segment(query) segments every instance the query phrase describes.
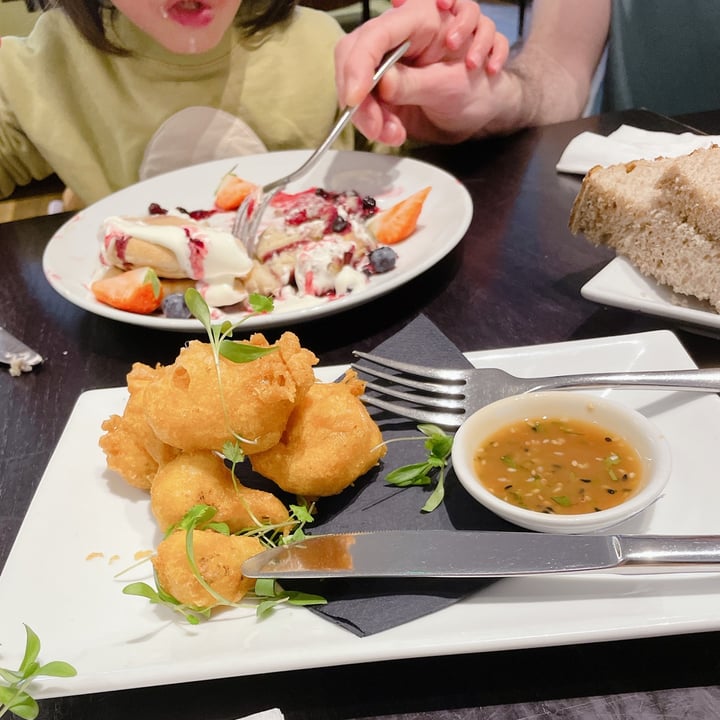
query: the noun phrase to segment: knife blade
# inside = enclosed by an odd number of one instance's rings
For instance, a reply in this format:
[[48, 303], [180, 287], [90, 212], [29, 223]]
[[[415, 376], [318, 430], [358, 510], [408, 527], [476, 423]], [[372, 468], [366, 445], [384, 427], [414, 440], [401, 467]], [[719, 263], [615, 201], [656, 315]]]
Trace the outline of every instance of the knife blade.
[[300, 579], [309, 578], [473, 578], [507, 577], [555, 573], [606, 572], [662, 573], [675, 572], [720, 571], [720, 536], [604, 535], [567, 535], [524, 532], [499, 532], [432, 530], [428, 531], [391, 531], [310, 536], [302, 541], [264, 551], [246, 560], [242, 566], [242, 573], [248, 578]]
[[31, 370], [36, 365], [43, 362], [43, 357], [0, 326], [0, 362], [10, 365], [10, 370], [11, 374], [19, 375], [22, 372]]

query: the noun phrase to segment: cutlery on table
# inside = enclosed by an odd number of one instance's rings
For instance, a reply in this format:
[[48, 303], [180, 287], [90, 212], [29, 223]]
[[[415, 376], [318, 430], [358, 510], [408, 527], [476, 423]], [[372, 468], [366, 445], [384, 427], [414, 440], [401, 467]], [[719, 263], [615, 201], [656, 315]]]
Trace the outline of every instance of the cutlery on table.
[[720, 572], [720, 536], [624, 535], [564, 535], [528, 532], [501, 532], [438, 530], [390, 530], [386, 531], [309, 536], [303, 540], [264, 551], [246, 560], [242, 566], [243, 576], [254, 578], [273, 578], [280, 581], [292, 578], [389, 577], [412, 578], [484, 578], [594, 571], [620, 573]]
[[[372, 376], [388, 384], [366, 382], [366, 389], [404, 402], [395, 402], [366, 393], [362, 399], [367, 404], [422, 423], [430, 423], [449, 428], [458, 428], [468, 416], [481, 407], [507, 396], [550, 389], [632, 386], [637, 389], [656, 389], [694, 391], [715, 393], [720, 392], [720, 368], [658, 371], [594, 373], [544, 377], [521, 378], [496, 368], [445, 369], [428, 367], [394, 360], [354, 350], [354, 355], [371, 363], [355, 363], [351, 366], [358, 371]], [[400, 372], [396, 374], [378, 369], [375, 365]], [[409, 388], [410, 392], [399, 389], [393, 385]]]
[[9, 333], [4, 328], [0, 327], [0, 362], [9, 365], [11, 374], [16, 375], [29, 371], [36, 365], [43, 362], [42, 356]]
[[[296, 181], [312, 169], [339, 136], [350, 120], [359, 106], [347, 107], [326, 138], [307, 160], [296, 171], [256, 189], [246, 197], [237, 212], [231, 232], [242, 242], [251, 257], [254, 253], [257, 233], [261, 219], [274, 195], [292, 182]], [[409, 49], [411, 42], [407, 41], [385, 56], [385, 57], [372, 77], [371, 92], [383, 76]]]

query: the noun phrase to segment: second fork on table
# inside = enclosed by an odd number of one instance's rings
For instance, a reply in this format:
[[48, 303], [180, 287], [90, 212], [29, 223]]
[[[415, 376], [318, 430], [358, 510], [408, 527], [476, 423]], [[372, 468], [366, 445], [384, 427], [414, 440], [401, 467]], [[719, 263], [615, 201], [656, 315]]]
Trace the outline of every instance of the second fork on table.
[[[355, 370], [380, 380], [382, 384], [370, 381], [366, 383], [366, 390], [372, 391], [363, 396], [364, 403], [421, 423], [430, 423], [449, 428], [456, 428], [474, 411], [496, 400], [512, 395], [549, 389], [589, 388], [629, 386], [639, 389], [681, 390], [715, 393], [720, 392], [720, 368], [659, 371], [594, 373], [528, 378], [520, 378], [497, 368], [446, 369], [429, 367], [395, 360], [364, 352], [354, 351], [355, 356], [368, 362], [351, 365]], [[394, 402], [387, 397], [403, 401]]]

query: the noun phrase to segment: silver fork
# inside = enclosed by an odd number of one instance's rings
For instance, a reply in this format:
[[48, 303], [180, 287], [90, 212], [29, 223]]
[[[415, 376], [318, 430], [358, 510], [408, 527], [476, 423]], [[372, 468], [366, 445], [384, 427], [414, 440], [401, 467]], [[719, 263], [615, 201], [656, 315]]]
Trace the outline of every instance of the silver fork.
[[[346, 108], [324, 141], [298, 169], [288, 175], [256, 189], [245, 198], [237, 212], [231, 232], [242, 242], [251, 258], [254, 253], [258, 230], [262, 217], [275, 194], [292, 182], [296, 181], [312, 169], [327, 150], [335, 141], [351, 119], [359, 106], [354, 106]], [[407, 41], [386, 56], [372, 77], [371, 92], [383, 76], [409, 49], [411, 42]]]
[[[388, 384], [366, 383], [367, 390], [403, 401], [392, 402], [368, 393], [363, 396], [364, 403], [422, 423], [429, 423], [449, 428], [457, 428], [470, 413], [494, 401], [512, 395], [549, 389], [631, 386], [635, 388], [691, 391], [720, 393], [720, 368], [662, 371], [597, 373], [545, 377], [519, 378], [498, 368], [442, 369], [422, 366], [390, 359], [354, 350], [354, 355], [382, 367], [397, 371], [403, 374], [389, 373], [365, 363], [355, 363], [351, 366], [358, 371], [382, 380]], [[401, 385], [416, 392], [406, 392], [392, 385]]]

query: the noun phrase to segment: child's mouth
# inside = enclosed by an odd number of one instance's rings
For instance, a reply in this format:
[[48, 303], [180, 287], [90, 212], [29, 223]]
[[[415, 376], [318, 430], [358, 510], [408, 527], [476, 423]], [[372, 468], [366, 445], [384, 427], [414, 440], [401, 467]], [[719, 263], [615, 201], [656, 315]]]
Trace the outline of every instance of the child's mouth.
[[163, 13], [165, 16], [181, 25], [191, 27], [203, 27], [209, 24], [213, 19], [214, 15], [210, 6], [198, 0], [181, 0], [166, 6]]

